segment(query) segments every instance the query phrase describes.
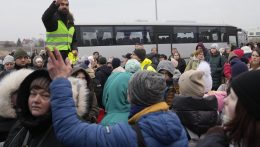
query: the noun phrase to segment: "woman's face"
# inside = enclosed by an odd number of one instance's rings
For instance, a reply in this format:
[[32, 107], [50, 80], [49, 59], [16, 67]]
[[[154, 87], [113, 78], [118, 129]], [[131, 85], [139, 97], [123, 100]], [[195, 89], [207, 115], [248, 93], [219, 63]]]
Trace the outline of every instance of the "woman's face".
[[82, 72], [78, 72], [77, 76], [76, 77], [76, 78], [84, 80], [86, 79], [85, 74]]
[[30, 92], [28, 103], [29, 109], [31, 113], [34, 117], [37, 117], [42, 116], [46, 114], [50, 111], [50, 93], [47, 91], [43, 89], [32, 89]]
[[259, 54], [255, 51], [253, 51], [252, 56], [252, 63], [255, 64], [259, 64], [260, 63], [260, 59]]
[[180, 58], [179, 54], [178, 53], [174, 53], [174, 59], [177, 60]]
[[230, 93], [224, 100], [224, 112], [223, 119], [224, 123], [226, 123], [233, 119], [235, 116], [235, 110], [238, 98], [236, 94], [235, 93], [231, 87]]
[[199, 60], [203, 60], [204, 59], [204, 55], [202, 51], [201, 53], [198, 54], [197, 57]]

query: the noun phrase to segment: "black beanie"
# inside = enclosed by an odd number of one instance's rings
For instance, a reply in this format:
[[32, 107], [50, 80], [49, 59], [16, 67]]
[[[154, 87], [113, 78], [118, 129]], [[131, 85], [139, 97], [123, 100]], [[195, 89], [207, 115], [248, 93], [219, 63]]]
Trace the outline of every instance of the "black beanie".
[[248, 112], [250, 114], [257, 120], [260, 120], [260, 91], [258, 86], [260, 82], [260, 70], [253, 70], [255, 71], [245, 72], [243, 73], [238, 76], [232, 80], [231, 85], [231, 87], [234, 91], [238, 97], [238, 102], [240, 101], [241, 103], [245, 108]]
[[146, 57], [146, 51], [143, 49], [136, 49], [135, 48], [134, 53], [142, 62]]
[[113, 69], [114, 69], [120, 66], [121, 64], [121, 62], [119, 58], [113, 58], [112, 61], [112, 65]]

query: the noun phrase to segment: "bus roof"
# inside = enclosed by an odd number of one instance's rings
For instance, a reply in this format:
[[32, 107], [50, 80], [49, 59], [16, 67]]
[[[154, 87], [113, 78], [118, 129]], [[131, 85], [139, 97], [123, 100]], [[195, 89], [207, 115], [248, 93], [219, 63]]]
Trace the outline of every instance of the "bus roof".
[[161, 22], [145, 22], [141, 21], [141, 22], [109, 22], [88, 22], [84, 23], [80, 22], [75, 24], [78, 25], [82, 25], [99, 26], [131, 26], [136, 26], [140, 25], [151, 26], [223, 26], [236, 27], [231, 25], [225, 24], [217, 24], [203, 23], [199, 23], [191, 21], [185, 21], [179, 22], [179, 21]]

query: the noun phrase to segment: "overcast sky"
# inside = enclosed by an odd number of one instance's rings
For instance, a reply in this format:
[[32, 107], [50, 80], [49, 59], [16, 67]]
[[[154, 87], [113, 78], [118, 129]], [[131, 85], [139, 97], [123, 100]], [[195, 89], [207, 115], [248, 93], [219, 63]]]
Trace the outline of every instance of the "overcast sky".
[[[260, 27], [259, 11], [260, 4], [260, 0], [157, 0], [158, 18], [160, 22], [164, 22], [168, 20], [180, 20], [195, 21], [199, 23], [212, 23], [233, 25], [244, 29]], [[89, 22], [133, 22], [137, 20], [142, 20], [155, 21], [155, 0], [70, 0], [70, 10], [74, 15], [76, 23]], [[46, 8], [51, 4], [52, 0], [2, 0], [0, 7], [0, 17], [1, 23], [0, 32], [0, 41], [7, 40], [17, 41], [17, 38], [30, 38], [34, 37], [39, 38], [44, 36], [45, 30], [41, 20], [41, 17]]]

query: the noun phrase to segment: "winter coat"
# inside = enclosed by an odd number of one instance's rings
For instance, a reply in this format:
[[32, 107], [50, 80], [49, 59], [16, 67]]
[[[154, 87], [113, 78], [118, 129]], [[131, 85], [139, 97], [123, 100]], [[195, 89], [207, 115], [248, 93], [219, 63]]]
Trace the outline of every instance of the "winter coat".
[[188, 63], [186, 67], [184, 72], [192, 69], [195, 70], [196, 70], [201, 61], [202, 60], [194, 59], [196, 58], [192, 59], [188, 62]]
[[102, 103], [102, 96], [104, 87], [106, 82], [108, 78], [112, 72], [112, 69], [106, 65], [102, 65], [102, 66], [96, 69], [95, 76], [98, 81], [100, 81], [101, 87], [100, 95], [97, 95], [97, 97], [98, 103], [101, 108], [105, 108], [104, 107]]
[[152, 61], [150, 59], [146, 58], [145, 57], [144, 61], [141, 62], [141, 70], [147, 70], [156, 72], [156, 71], [151, 64], [152, 64]]
[[61, 147], [62, 145], [56, 138], [51, 124], [52, 122], [52, 117], [51, 113], [47, 113], [43, 115], [38, 117], [34, 117], [29, 110], [28, 101], [30, 93], [30, 85], [34, 79], [41, 77], [43, 77], [50, 80], [48, 72], [43, 70], [37, 70], [25, 78], [21, 84], [18, 90], [17, 97], [17, 110], [18, 120], [10, 132], [6, 141], [4, 145], [4, 147], [19, 147], [24, 145], [26, 146], [33, 147], [37, 146], [41, 147], [50, 146]]
[[222, 128], [220, 127], [214, 127], [212, 128], [211, 128], [209, 132], [205, 135], [205, 137], [198, 142], [197, 147], [230, 147], [234, 145], [230, 145], [228, 138], [226, 134]]
[[[74, 107], [71, 103], [73, 103], [71, 90], [71, 86], [68, 80], [64, 78], [57, 78], [52, 82], [50, 87], [52, 95], [51, 96], [52, 111], [54, 128], [57, 136], [59, 140], [67, 146], [73, 146], [78, 147], [89, 146], [93, 147], [97, 146], [104, 147], [102, 146], [113, 147], [123, 147], [131, 146], [138, 147], [136, 133], [128, 123], [120, 123], [113, 126], [105, 126], [94, 124], [84, 123], [77, 119], [77, 116], [75, 115], [76, 111]], [[158, 111], [154, 112], [143, 115], [137, 120], [137, 122], [142, 132], [145, 142], [149, 147], [168, 146], [179, 146], [177, 147], [187, 146], [187, 140], [185, 131], [182, 126], [176, 114], [170, 111], [160, 111], [157, 107]], [[65, 98], [67, 99], [61, 99], [61, 97]]]
[[211, 72], [213, 83], [212, 89], [215, 90], [217, 90], [220, 85], [221, 85], [224, 65], [225, 61], [223, 57], [221, 56], [220, 55], [218, 51], [217, 54], [213, 55], [212, 53], [209, 60], [210, 68], [211, 66]]
[[[196, 135], [194, 138], [198, 137], [198, 138], [205, 133], [206, 133], [209, 128], [214, 126], [217, 124], [218, 118], [218, 112], [217, 114], [218, 105], [217, 100], [215, 96], [211, 96], [204, 98], [194, 97], [176, 96], [174, 99], [172, 109], [176, 112], [180, 119], [183, 125], [189, 130]], [[194, 137], [190, 134], [191, 139]]]
[[40, 125], [36, 127], [31, 128], [25, 127], [18, 121], [16, 125], [15, 123], [15, 128], [13, 128], [8, 136], [8, 138], [4, 144], [4, 147], [18, 147], [22, 146], [28, 132], [29, 136], [28, 141], [26, 141], [26, 145], [28, 145], [28, 147], [49, 147], [53, 146], [58, 147], [63, 147], [63, 146], [58, 140], [55, 135], [55, 133], [51, 125], [50, 126], [51, 120], [48, 124], [46, 121], [44, 125]]
[[177, 69], [182, 73], [185, 71], [186, 65], [186, 61], [184, 59], [180, 58], [178, 61], [178, 64], [176, 68]]
[[[85, 81], [84, 79], [82, 82], [86, 83], [87, 82], [86, 86], [83, 87], [87, 88], [84, 90], [78, 86], [77, 87], [78, 83], [83, 79], [74, 78], [70, 77], [69, 80], [76, 86], [72, 86], [74, 90], [73, 93], [75, 93], [80, 90], [82, 90], [81, 93], [86, 95], [84, 99], [84, 96], [80, 97], [80, 99], [82, 102], [87, 104], [84, 106], [85, 111], [83, 115], [84, 120], [90, 121], [91, 122], [95, 122], [99, 112], [99, 108], [97, 103], [97, 99], [95, 93], [95, 89], [97, 85], [96, 86], [94, 82], [93, 84], [93, 80], [90, 76], [86, 71], [86, 70], [80, 67], [74, 67], [71, 74], [74, 77], [76, 77], [79, 72], [80, 72], [84, 73], [85, 77]], [[86, 91], [87, 93], [85, 94], [84, 92]]]
[[128, 72], [115, 72], [110, 75], [105, 85], [103, 93], [103, 99], [102, 101], [105, 108], [105, 110], [106, 114], [101, 123], [103, 125], [111, 125], [120, 122], [127, 122], [130, 110], [130, 105], [127, 99], [127, 95], [128, 83], [132, 74]]
[[0, 142], [4, 141], [6, 138], [11, 128], [14, 124], [16, 121], [16, 115], [14, 107], [11, 101], [11, 96], [19, 87], [24, 78], [32, 72], [32, 70], [28, 69], [22, 69], [20, 70], [11, 72], [4, 76], [0, 83], [0, 90], [1, 88], [0, 97]]

